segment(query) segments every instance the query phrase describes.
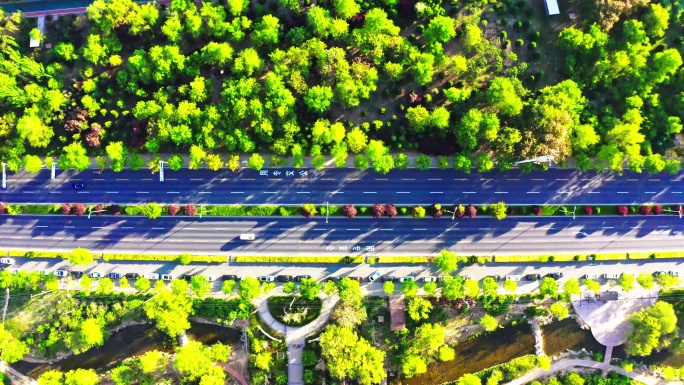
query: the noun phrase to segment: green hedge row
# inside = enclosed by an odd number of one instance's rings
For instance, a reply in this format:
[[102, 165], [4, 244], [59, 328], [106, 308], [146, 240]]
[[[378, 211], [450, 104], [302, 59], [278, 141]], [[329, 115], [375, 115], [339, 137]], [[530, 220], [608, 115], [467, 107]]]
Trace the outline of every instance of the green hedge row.
[[386, 257], [377, 257], [371, 258], [373, 261], [373, 263], [379, 263], [383, 264], [384, 263], [388, 264], [395, 263], [428, 263], [433, 259], [430, 257], [423, 257], [417, 256], [419, 257], [401, 256], [388, 256]]
[[335, 263], [358, 264], [364, 263], [364, 257], [359, 256], [357, 257], [348, 256], [344, 257], [332, 256], [297, 257], [280, 256], [237, 256], [232, 258], [232, 262], [245, 263]]
[[595, 260], [599, 261], [612, 260], [641, 259], [679, 258], [684, 256], [684, 251], [676, 251], [674, 252], [647, 252], [625, 253], [609, 253], [587, 254], [570, 254], [548, 255], [507, 255], [495, 256], [495, 262], [504, 263], [546, 262], [567, 262], [580, 261]]
[[39, 258], [57, 258], [68, 259], [70, 255], [70, 252], [53, 252], [33, 251], [15, 250], [11, 250], [8, 255], [12, 257], [16, 257]]
[[[174, 261], [179, 261], [181, 255], [151, 254], [113, 254], [105, 253], [103, 256], [103, 260], [108, 261], [124, 260], [135, 261], [165, 261], [169, 262]], [[227, 262], [227, 257], [225, 256], [190, 255], [190, 263], [222, 263]]]

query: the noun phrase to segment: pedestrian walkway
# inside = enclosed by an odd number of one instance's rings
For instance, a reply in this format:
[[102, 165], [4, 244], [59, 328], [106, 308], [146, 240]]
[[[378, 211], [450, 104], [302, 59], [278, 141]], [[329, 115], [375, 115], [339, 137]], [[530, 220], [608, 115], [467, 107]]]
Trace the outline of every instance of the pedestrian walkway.
[[306, 343], [305, 338], [319, 330], [326, 325], [339, 298], [336, 296], [327, 296], [322, 293], [322, 307], [320, 315], [310, 323], [306, 325], [298, 327], [284, 325], [276, 320], [271, 314], [268, 308], [268, 296], [263, 296], [254, 300], [254, 304], [258, 311], [260, 317], [269, 327], [285, 336], [285, 340], [288, 347], [288, 385], [303, 385], [303, 376], [304, 368], [302, 362], [302, 357], [303, 349]]
[[647, 385], [682, 385], [683, 383], [679, 381], [668, 381], [652, 376], [632, 372], [628, 372], [619, 367], [602, 362], [597, 362], [592, 360], [582, 359], [562, 359], [553, 363], [549, 370], [537, 369], [529, 373], [506, 384], [507, 385], [524, 385], [541, 377], [551, 375], [557, 372], [562, 372], [577, 367], [599, 369], [604, 372], [613, 371], [638, 381]]
[[229, 366], [225, 363], [222, 363], [218, 365], [225, 371], [229, 373], [242, 385], [249, 385], [249, 384], [245, 378], [238, 372]]

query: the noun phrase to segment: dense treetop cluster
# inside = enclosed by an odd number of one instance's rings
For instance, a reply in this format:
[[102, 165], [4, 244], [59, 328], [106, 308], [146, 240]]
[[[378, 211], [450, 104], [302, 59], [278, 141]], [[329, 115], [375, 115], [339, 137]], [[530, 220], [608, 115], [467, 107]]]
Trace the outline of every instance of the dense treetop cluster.
[[[95, 0], [84, 15], [50, 20], [44, 37], [35, 27], [35, 20], [5, 15], [0, 23], [0, 158], [13, 169], [41, 167], [40, 155], [56, 156], [61, 168], [83, 168], [88, 155], [107, 155], [113, 168], [122, 169], [131, 153], [188, 151], [199, 163], [215, 154], [265, 152], [301, 159], [305, 154], [346, 159], [349, 152], [364, 154], [358, 161], [384, 173], [396, 166], [390, 151], [412, 150], [441, 155], [455, 155], [454, 167], [467, 171], [475, 162], [484, 172], [495, 165], [506, 170], [517, 159], [552, 154], [562, 161], [574, 155], [580, 168], [620, 169], [624, 161], [633, 170], [679, 171], [679, 153], [684, 150], [681, 116], [684, 99], [680, 47], [682, 5], [679, 0], [666, 2], [599, 0], [570, 23], [566, 15], [546, 17], [541, 0], [481, 0], [423, 1], [409, 0], [226, 0], [197, 4], [190, 0], [172, 0], [169, 5], [138, 4], [128, 0]], [[52, 44], [36, 50], [27, 48], [29, 34]]]

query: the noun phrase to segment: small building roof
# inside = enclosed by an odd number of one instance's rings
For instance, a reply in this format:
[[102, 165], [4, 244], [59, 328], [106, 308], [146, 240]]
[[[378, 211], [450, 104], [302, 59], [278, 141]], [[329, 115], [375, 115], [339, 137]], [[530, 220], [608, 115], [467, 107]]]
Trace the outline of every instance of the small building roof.
[[545, 6], [547, 13], [548, 16], [560, 14], [560, 12], [557, 0], [544, 0]]

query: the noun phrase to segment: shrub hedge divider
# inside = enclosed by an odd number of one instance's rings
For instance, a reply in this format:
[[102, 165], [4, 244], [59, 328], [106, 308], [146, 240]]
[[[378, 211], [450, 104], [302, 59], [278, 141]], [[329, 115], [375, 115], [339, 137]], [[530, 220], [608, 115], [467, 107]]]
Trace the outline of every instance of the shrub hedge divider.
[[346, 256], [342, 257], [338, 256], [323, 256], [301, 257], [275, 256], [236, 256], [232, 258], [232, 262], [241, 263], [276, 263], [280, 262], [295, 263], [335, 263], [358, 264], [364, 263], [366, 259], [362, 256]]

